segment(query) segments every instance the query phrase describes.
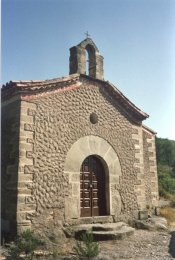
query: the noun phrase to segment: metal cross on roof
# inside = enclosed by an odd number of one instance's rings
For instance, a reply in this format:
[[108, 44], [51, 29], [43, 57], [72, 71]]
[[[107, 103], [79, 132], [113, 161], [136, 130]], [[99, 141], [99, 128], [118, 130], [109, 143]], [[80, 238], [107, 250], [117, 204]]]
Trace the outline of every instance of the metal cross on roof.
[[90, 38], [90, 33], [89, 35], [88, 30], [85, 34], [87, 39], [89, 36]]

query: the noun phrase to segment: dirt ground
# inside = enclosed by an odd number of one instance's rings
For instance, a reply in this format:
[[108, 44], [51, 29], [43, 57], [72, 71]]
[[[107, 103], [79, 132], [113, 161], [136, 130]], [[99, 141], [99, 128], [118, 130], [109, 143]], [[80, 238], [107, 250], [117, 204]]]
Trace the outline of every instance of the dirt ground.
[[[99, 242], [100, 254], [96, 259], [99, 260], [128, 260], [126, 259], [135, 260], [166, 260], [175, 259], [175, 226], [173, 226], [170, 232], [139, 230], [135, 230], [135, 234], [124, 239], [125, 240], [107, 241]], [[72, 241], [70, 241], [64, 245], [66, 246], [62, 249], [64, 252], [64, 254], [56, 257], [57, 260], [66, 259], [72, 260], [76, 259], [75, 254], [73, 249]], [[6, 259], [1, 257], [0, 259]], [[42, 258], [37, 258], [40, 259]]]
[[100, 247], [101, 251], [98, 259], [108, 260], [117, 259], [148, 260], [162, 260], [175, 259], [175, 229], [170, 232], [171, 233], [164, 232], [140, 230], [136, 230], [134, 235], [125, 239], [121, 241], [105, 242], [100, 242]]
[[[175, 224], [171, 227], [170, 232], [162, 231], [135, 230], [134, 235], [128, 237], [123, 240], [109, 241], [105, 241], [99, 242], [100, 253], [96, 260], [128, 260], [126, 259], [135, 260], [166, 260], [175, 259]], [[59, 257], [56, 259], [74, 259], [75, 256], [68, 244], [66, 249], [70, 248], [70, 252], [68, 258], [63, 258]]]

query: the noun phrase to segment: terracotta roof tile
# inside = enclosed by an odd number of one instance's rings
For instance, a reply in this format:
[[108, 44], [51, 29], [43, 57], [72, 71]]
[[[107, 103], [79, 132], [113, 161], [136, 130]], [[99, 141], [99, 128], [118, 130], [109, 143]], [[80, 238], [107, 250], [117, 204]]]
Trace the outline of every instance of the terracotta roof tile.
[[[141, 110], [136, 106], [120, 91], [111, 83], [109, 81], [105, 81], [93, 78], [85, 75], [79, 74], [76, 73], [65, 77], [57, 78], [49, 80], [29, 80], [25, 81], [21, 80], [17, 81], [11, 81], [5, 85], [2, 86], [2, 99], [5, 100], [10, 98], [15, 95], [21, 95], [21, 97], [27, 96], [27, 97], [31, 99], [32, 98], [38, 97], [38, 95], [46, 96], [45, 95], [46, 92], [50, 94], [60, 90], [63, 91], [75, 89], [75, 87], [75, 83], [77, 88], [77, 86], [81, 86], [77, 83], [86, 80], [90, 82], [99, 84], [99, 86], [105, 86], [105, 90], [109, 92], [125, 109], [135, 114], [140, 120], [144, 120], [150, 116]], [[70, 88], [72, 84], [74, 87]]]

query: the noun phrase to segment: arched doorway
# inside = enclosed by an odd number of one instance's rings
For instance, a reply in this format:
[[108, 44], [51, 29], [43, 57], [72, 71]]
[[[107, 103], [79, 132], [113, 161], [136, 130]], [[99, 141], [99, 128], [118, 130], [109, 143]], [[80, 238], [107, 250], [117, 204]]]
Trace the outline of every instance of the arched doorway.
[[81, 166], [80, 173], [80, 215], [81, 217], [102, 216], [106, 215], [106, 190], [105, 171], [103, 165], [98, 157], [91, 155], [86, 158], [83, 162]]
[[[90, 135], [79, 138], [72, 146], [67, 153], [64, 168], [64, 173], [67, 177], [69, 182], [70, 187], [68, 196], [65, 196], [65, 219], [73, 219], [81, 217], [80, 200], [80, 171], [82, 164], [87, 157], [92, 156], [97, 157], [105, 170], [105, 190], [106, 191], [102, 192], [103, 199], [106, 203], [106, 215], [118, 215], [121, 211], [121, 200], [120, 195], [118, 190], [119, 184], [119, 178], [121, 175], [121, 168], [119, 159], [117, 154], [109, 142], [102, 138], [94, 135]], [[104, 213], [99, 213], [102, 215]]]

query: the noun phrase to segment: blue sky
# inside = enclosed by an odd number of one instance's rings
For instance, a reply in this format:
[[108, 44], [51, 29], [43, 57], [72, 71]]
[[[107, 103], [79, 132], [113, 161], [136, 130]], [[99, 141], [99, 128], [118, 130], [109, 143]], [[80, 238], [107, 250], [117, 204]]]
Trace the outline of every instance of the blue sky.
[[69, 75], [69, 48], [81, 42], [85, 37], [84, 33], [88, 30], [93, 40], [104, 57], [104, 77], [119, 88], [131, 101], [151, 116], [144, 123], [156, 131], [158, 136], [164, 138], [175, 139], [175, 40], [175, 0], [58, 0], [2, 0], [2, 82], [3, 84], [11, 80], [49, 79]]

